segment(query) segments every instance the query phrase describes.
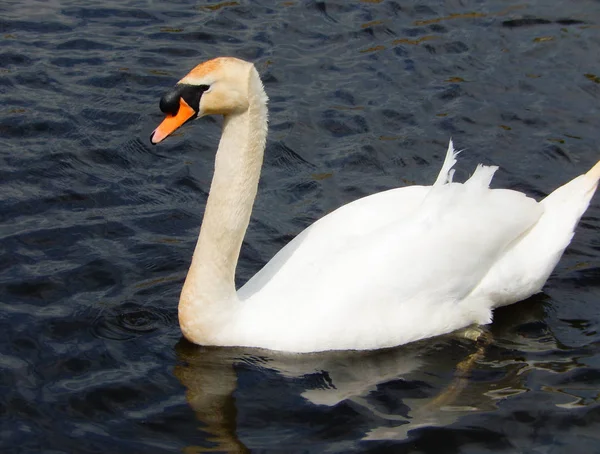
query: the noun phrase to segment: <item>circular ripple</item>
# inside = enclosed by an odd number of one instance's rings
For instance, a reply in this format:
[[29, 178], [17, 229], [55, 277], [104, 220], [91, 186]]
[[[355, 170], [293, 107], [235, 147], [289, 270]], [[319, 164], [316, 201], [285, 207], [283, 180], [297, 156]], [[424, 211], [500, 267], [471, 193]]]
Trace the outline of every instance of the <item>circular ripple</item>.
[[155, 331], [161, 327], [169, 324], [169, 317], [157, 309], [149, 307], [143, 307], [134, 303], [127, 303], [98, 318], [94, 326], [93, 331], [97, 336], [105, 339], [118, 340], [129, 340]]

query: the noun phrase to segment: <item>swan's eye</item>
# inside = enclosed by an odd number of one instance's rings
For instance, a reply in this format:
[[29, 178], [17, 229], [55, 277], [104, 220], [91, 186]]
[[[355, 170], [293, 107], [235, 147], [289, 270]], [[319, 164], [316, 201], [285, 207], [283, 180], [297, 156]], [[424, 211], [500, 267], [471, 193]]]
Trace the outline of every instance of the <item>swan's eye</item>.
[[179, 85], [180, 89], [180, 95], [190, 107], [192, 107], [197, 113], [199, 110], [199, 105], [202, 94], [210, 88], [208, 85], [198, 85], [200, 86], [192, 85]]

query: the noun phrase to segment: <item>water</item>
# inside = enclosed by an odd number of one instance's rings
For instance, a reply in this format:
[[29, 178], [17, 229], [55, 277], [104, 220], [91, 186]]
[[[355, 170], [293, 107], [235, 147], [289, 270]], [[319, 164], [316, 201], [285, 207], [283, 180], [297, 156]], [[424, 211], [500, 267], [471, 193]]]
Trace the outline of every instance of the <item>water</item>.
[[597, 196], [578, 228], [572, 244], [541, 295], [498, 311], [485, 340], [478, 343], [444, 337], [382, 352], [290, 355], [247, 349], [209, 349], [192, 346], [181, 340], [176, 315], [177, 300], [203, 213], [219, 131], [219, 120], [205, 119], [158, 146], [149, 146], [148, 135], [162, 117], [157, 105], [162, 93], [199, 61], [223, 54], [255, 60], [271, 100], [270, 139], [258, 198], [237, 274], [241, 284], [302, 229], [341, 204], [386, 188], [434, 181], [450, 135], [463, 152], [456, 177], [466, 178], [478, 162], [501, 165], [493, 185], [519, 189], [539, 198], [598, 161], [600, 78], [600, 5], [597, 1], [561, 2], [351, 1], [303, 2], [7, 1], [0, 4], [0, 158], [1, 261], [0, 266], [0, 447], [3, 452], [113, 452], [198, 452], [215, 446], [223, 451], [382, 452], [599, 452], [600, 397], [600, 200]]

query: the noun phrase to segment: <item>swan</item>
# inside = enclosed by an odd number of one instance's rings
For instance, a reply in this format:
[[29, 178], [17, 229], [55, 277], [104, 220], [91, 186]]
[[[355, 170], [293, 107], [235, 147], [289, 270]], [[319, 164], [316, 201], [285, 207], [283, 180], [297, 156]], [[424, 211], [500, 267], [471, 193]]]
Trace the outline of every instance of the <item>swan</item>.
[[234, 283], [235, 270], [256, 195], [267, 135], [267, 96], [254, 64], [231, 57], [220, 57], [200, 63], [160, 99], [160, 110], [167, 115], [149, 138], [156, 145], [186, 122], [208, 115], [222, 115], [224, 120], [214, 166], [214, 173], [199, 236], [181, 293], [178, 309], [180, 328], [186, 339], [199, 345], [252, 347], [298, 353], [334, 350], [362, 350], [387, 348], [451, 332], [475, 324], [490, 324], [494, 308], [520, 301], [540, 291], [573, 236], [576, 225], [587, 208], [600, 179], [600, 161], [591, 170], [559, 188], [540, 202], [514, 190], [488, 188], [497, 167], [479, 165], [466, 183], [453, 182], [453, 168], [458, 154], [450, 143], [439, 175], [433, 185], [398, 188], [367, 196], [343, 206], [315, 222], [282, 249], [237, 292]]

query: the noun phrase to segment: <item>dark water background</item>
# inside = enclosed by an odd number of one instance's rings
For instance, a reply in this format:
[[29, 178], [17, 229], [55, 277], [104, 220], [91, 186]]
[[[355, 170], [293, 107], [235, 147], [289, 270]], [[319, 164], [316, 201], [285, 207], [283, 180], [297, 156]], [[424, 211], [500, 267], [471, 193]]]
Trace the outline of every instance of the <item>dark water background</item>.
[[467, 177], [477, 162], [501, 165], [493, 185], [518, 189], [540, 198], [600, 159], [600, 2], [596, 1], [293, 1], [63, 1], [3, 0], [0, 4], [0, 414], [0, 452], [135, 453], [199, 452], [213, 446], [225, 451], [327, 452], [510, 453], [600, 452], [600, 197], [595, 197], [571, 245], [542, 294], [497, 312], [488, 346], [444, 337], [387, 351], [294, 356], [247, 349], [202, 349], [180, 340], [176, 306], [209, 189], [213, 157], [220, 132], [218, 120], [201, 120], [159, 146], [149, 147], [148, 134], [162, 118], [157, 105], [161, 94], [201, 60], [227, 54], [255, 61], [271, 100], [271, 130], [261, 187], [237, 274], [241, 284], [305, 226], [341, 204], [383, 189], [435, 180], [450, 135], [464, 152], [457, 170], [458, 179]]

